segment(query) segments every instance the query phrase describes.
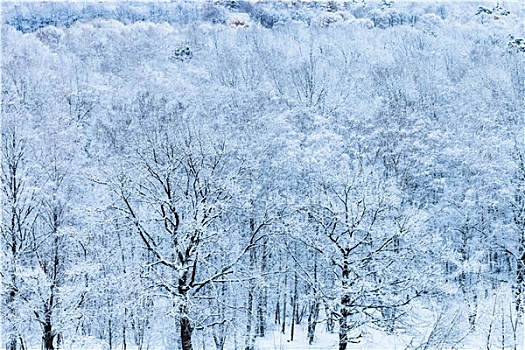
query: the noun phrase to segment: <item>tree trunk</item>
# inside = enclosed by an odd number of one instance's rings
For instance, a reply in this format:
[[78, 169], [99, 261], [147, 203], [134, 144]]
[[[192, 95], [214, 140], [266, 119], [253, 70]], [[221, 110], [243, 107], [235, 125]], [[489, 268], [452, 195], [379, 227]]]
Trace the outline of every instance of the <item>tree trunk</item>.
[[219, 328], [218, 334], [215, 332], [213, 335], [214, 342], [217, 350], [223, 350], [224, 348], [226, 337], [226, 328], [224, 324], [222, 324], [218, 326]]
[[127, 313], [127, 308], [125, 308], [124, 311], [124, 316], [122, 332], [123, 345], [123, 350], [127, 350], [126, 332]]
[[113, 344], [112, 337], [113, 339], [112, 324], [111, 316], [108, 320], [108, 341], [109, 349], [112, 350], [113, 348]]
[[10, 335], [10, 338], [7, 349], [10, 350], [17, 350], [17, 340], [16, 336], [12, 335]]
[[[10, 350], [17, 350], [17, 342], [18, 340], [16, 334], [16, 329], [14, 325], [15, 313], [15, 308], [13, 307], [15, 298], [16, 292], [15, 290], [10, 290], [9, 292], [9, 296], [7, 302], [7, 318], [12, 317], [11, 326], [8, 343], [7, 349]], [[12, 279], [14, 282], [15, 278], [14, 275], [13, 274]], [[13, 282], [12, 286], [16, 285]]]
[[340, 328], [339, 331], [339, 350], [346, 350], [348, 342], [348, 321], [347, 323], [348, 311], [346, 305], [348, 302], [348, 298], [347, 296], [343, 296], [342, 301], [341, 316], [340, 314], [339, 323]]
[[329, 306], [327, 305], [325, 305], [325, 311], [327, 319], [326, 325], [326, 329], [329, 333], [333, 333], [334, 332], [335, 324], [334, 315]]
[[226, 284], [222, 282], [220, 291], [221, 290], [219, 306], [218, 305], [219, 313], [219, 320], [222, 322], [213, 328], [213, 336], [215, 344], [217, 350], [223, 350], [225, 343], [227, 335], [226, 312], [224, 303], [226, 302]]
[[476, 326], [477, 309], [478, 307], [477, 299], [477, 295], [474, 294], [468, 301], [469, 309], [469, 313], [468, 317], [470, 328], [473, 332], [475, 330]]
[[[20, 341], [20, 348], [24, 348], [24, 342], [21, 336], [18, 332], [16, 324], [19, 320], [18, 312], [15, 302], [18, 290], [17, 272], [17, 258], [19, 255], [19, 248], [22, 249], [25, 226], [24, 222], [34, 209], [28, 205], [24, 205], [23, 196], [23, 178], [24, 148], [25, 142], [19, 138], [13, 128], [12, 134], [4, 134], [2, 129], [2, 136], [5, 136], [2, 150], [2, 191], [3, 197], [6, 201], [5, 205], [2, 209], [2, 217], [5, 221], [6, 226], [2, 226], [2, 231], [6, 230], [6, 242], [10, 250], [9, 259], [4, 260], [6, 271], [1, 271], [10, 277], [10, 283], [6, 283], [7, 291], [7, 297], [5, 310], [7, 318], [10, 321], [4, 325], [4, 335], [7, 339], [6, 349], [11, 350], [18, 350], [18, 341]], [[22, 196], [22, 201], [18, 198]]]
[[348, 255], [344, 253], [343, 260], [342, 279], [342, 283], [343, 295], [341, 299], [341, 307], [339, 319], [339, 350], [346, 350], [348, 342], [348, 335], [349, 331], [348, 322], [350, 297], [349, 297], [347, 289], [349, 285], [349, 278], [350, 272], [348, 260]]
[[293, 341], [294, 339], [295, 323], [295, 319], [296, 305], [294, 300], [293, 302], [292, 311], [291, 328], [290, 337], [290, 341]]
[[523, 313], [523, 306], [524, 308], [523, 302], [525, 291], [524, 292], [525, 278], [525, 240], [521, 242], [522, 246], [521, 249], [522, 251], [521, 256], [517, 259], [516, 280], [515, 296], [516, 306], [516, 310], [519, 318]]
[[52, 327], [51, 319], [51, 315], [49, 311], [46, 314], [45, 322], [43, 328], [43, 341], [44, 349], [47, 350], [54, 350], [53, 341], [55, 336]]
[[274, 323], [276, 324], [280, 324], [280, 303], [278, 299], [276, 303], [275, 314], [275, 318]]
[[248, 296], [246, 308], [246, 331], [245, 346], [245, 350], [253, 350], [253, 345], [251, 333], [252, 314], [253, 302], [253, 295], [251, 291], [248, 291]]
[[317, 299], [318, 298], [317, 293], [317, 253], [316, 253], [313, 260], [314, 260], [314, 292], [313, 300], [310, 304], [309, 312], [308, 317], [307, 335], [309, 346], [313, 344], [315, 334], [315, 330], [319, 313], [319, 303]]
[[257, 317], [258, 323], [257, 332], [259, 337], [264, 337], [265, 335], [265, 319], [266, 299], [266, 295], [265, 290], [261, 290], [257, 307]]
[[193, 328], [191, 324], [191, 322], [188, 316], [183, 314], [181, 317], [180, 324], [180, 334], [181, 340], [182, 350], [193, 350], [192, 343], [192, 336]]
[[308, 317], [308, 337], [309, 345], [312, 345], [314, 340], [315, 332], [319, 311], [319, 304], [316, 299], [311, 303], [310, 307], [310, 311]]
[[291, 326], [290, 341], [294, 341], [294, 337], [295, 325], [297, 321], [297, 296], [298, 290], [297, 286], [298, 282], [297, 273], [295, 273], [294, 278], [294, 293], [292, 303], [292, 315]]
[[[257, 305], [257, 334], [260, 338], [265, 336], [265, 330], [266, 322], [265, 317], [267, 305], [267, 294], [266, 287], [264, 284], [260, 289]], [[263, 250], [261, 256], [261, 274], [265, 274], [267, 263], [267, 253], [266, 249], [267, 245], [267, 239], [264, 239], [262, 246]]]
[[287, 309], [286, 311], [287, 305], [287, 276], [285, 273], [284, 288], [283, 309], [282, 320], [282, 326], [281, 330], [282, 334], [285, 334], [286, 320], [286, 315]]

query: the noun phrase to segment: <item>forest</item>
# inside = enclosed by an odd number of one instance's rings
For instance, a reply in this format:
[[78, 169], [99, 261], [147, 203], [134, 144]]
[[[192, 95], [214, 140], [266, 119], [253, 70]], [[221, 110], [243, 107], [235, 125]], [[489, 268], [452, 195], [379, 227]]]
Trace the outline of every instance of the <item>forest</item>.
[[155, 349], [207, 350], [348, 349], [523, 349], [525, 288], [525, 7], [518, 2], [300, 1], [179, 0], [162, 2], [1, 2], [1, 164], [2, 208], [1, 231], [1, 346], [7, 350], [102, 349], [136, 350]]

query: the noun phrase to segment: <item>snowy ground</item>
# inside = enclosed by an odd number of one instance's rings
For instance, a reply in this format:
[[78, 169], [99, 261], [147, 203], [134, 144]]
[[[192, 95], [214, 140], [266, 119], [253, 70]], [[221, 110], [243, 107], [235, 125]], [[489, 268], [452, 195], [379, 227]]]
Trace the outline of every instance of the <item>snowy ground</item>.
[[[429, 338], [432, 328], [428, 327], [425, 332], [418, 335], [400, 334], [390, 334], [374, 329], [368, 329], [360, 343], [348, 345], [348, 350], [368, 350], [425, 349], [429, 350], [438, 349], [479, 350], [492, 349], [511, 349], [516, 350], [525, 349], [525, 329], [522, 321], [518, 324], [516, 344], [510, 331], [507, 335], [503, 345], [500, 330], [497, 325], [493, 325], [491, 338], [488, 337], [487, 329], [481, 329], [461, 339], [456, 339], [456, 344], [450, 343], [430, 343], [425, 348], [425, 343]], [[298, 325], [295, 332], [294, 341], [290, 341], [289, 327], [285, 335], [278, 330], [270, 331], [265, 338], [257, 338], [255, 345], [255, 350], [338, 350], [338, 334], [327, 332], [324, 324], [319, 324], [317, 329], [314, 344], [308, 345], [306, 325]], [[63, 345], [62, 349], [88, 350], [97, 349], [110, 349], [109, 344], [91, 337], [67, 341]], [[141, 349], [180, 349], [179, 345], [151, 337]], [[210, 338], [205, 342], [197, 333], [193, 343], [195, 350], [217, 350]], [[244, 349], [244, 337], [230, 338], [226, 345], [224, 350]], [[446, 325], [455, 327], [451, 332], [457, 331], [452, 319], [446, 319]], [[127, 343], [126, 350], [139, 350], [136, 345]], [[113, 344], [112, 349], [123, 349], [122, 344]], [[34, 344], [38, 344], [36, 338]]]
[[[514, 311], [505, 307], [508, 295], [502, 293], [495, 299], [490, 297], [479, 302], [475, 331], [469, 330], [468, 319], [468, 307], [455, 303], [435, 303], [430, 309], [426, 303], [414, 303], [413, 317], [405, 319], [398, 326], [395, 332], [391, 334], [379, 329], [372, 325], [364, 326], [361, 330], [362, 337], [359, 343], [348, 345], [347, 350], [418, 350], [451, 349], [464, 350], [509, 349], [516, 350], [525, 349], [525, 328], [523, 320], [516, 320]], [[290, 342], [290, 327], [287, 323], [285, 335], [281, 331], [281, 325], [277, 325], [272, 322], [267, 324], [266, 337], [255, 339], [255, 350], [338, 350], [337, 323], [333, 333], [327, 331], [325, 321], [316, 326], [315, 342], [309, 346], [307, 338], [307, 325], [304, 320], [301, 325], [296, 325], [294, 339]], [[161, 336], [167, 332], [159, 332], [171, 322], [159, 319], [150, 330], [150, 335], [144, 339], [143, 349], [180, 349], [177, 339], [178, 331], [175, 327], [171, 328], [169, 339]], [[123, 349], [123, 343], [114, 343], [111, 347], [105, 342], [92, 337], [86, 337], [82, 339], [66, 339], [61, 349]], [[193, 346], [195, 350], [217, 350], [210, 332], [194, 331]], [[244, 350], [246, 340], [242, 329], [232, 330], [228, 335], [224, 350]], [[126, 350], [138, 350], [131, 337], [127, 339]], [[38, 346], [40, 339], [31, 339], [31, 344]]]
[[[294, 341], [289, 341], [289, 334], [284, 335], [280, 332], [274, 332], [267, 337], [256, 342], [256, 349], [261, 350], [317, 350], [338, 349], [338, 334], [326, 332], [323, 328], [316, 332], [315, 342], [311, 345], [308, 344], [306, 330], [300, 327], [296, 332]], [[386, 335], [377, 331], [372, 337], [366, 337], [360, 343], [348, 345], [348, 349], [379, 349], [406, 349], [406, 341], [403, 337]]]
[[[289, 334], [284, 335], [280, 332], [276, 331], [269, 334], [266, 338], [260, 339], [256, 342], [256, 350], [262, 350], [338, 350], [338, 333], [328, 333], [323, 329], [316, 332], [316, 338], [314, 344], [309, 346], [306, 335], [306, 330], [300, 327], [296, 331], [294, 342], [289, 341]], [[405, 335], [392, 335], [376, 330], [372, 330], [364, 337], [360, 343], [348, 345], [347, 350], [381, 350], [414, 349], [424, 349], [424, 343], [427, 339], [423, 333], [420, 337]], [[506, 344], [502, 347], [501, 339], [498, 335], [494, 335], [492, 339], [487, 342], [487, 335], [486, 330], [474, 333], [464, 338], [460, 343], [455, 346], [451, 344], [429, 344], [428, 349], [458, 349], [467, 350], [502, 349], [525, 349], [525, 329], [521, 323], [517, 333], [516, 345], [511, 336], [507, 337]], [[429, 328], [426, 337], [432, 331]]]
[[258, 339], [255, 346], [259, 349], [312, 349], [310, 350], [319, 349], [337, 349], [338, 339], [337, 334], [327, 332], [323, 330], [319, 330], [314, 344], [310, 345], [308, 343], [306, 330], [299, 326], [294, 337], [294, 341], [290, 341], [290, 336], [288, 331], [286, 335], [278, 331], [275, 331], [269, 334], [266, 338]]

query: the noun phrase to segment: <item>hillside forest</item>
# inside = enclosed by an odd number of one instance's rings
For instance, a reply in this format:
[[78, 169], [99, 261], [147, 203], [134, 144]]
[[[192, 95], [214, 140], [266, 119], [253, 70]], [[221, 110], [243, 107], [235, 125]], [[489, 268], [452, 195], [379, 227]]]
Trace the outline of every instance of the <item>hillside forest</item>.
[[125, 2], [2, 2], [1, 38], [1, 172], [2, 209], [1, 232], [1, 344], [6, 350], [101, 349], [261, 350], [286, 349], [524, 349], [525, 258], [525, 47], [522, 6], [518, 2], [298, 1], [217, 1]]

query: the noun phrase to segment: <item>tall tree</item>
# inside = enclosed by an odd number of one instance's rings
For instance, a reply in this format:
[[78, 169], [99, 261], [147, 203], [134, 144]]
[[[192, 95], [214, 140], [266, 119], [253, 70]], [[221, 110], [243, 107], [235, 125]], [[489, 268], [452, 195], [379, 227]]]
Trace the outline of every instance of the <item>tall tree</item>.
[[7, 337], [7, 349], [12, 350], [26, 347], [20, 327], [22, 320], [19, 310], [20, 305], [24, 302], [21, 296], [22, 282], [19, 275], [30, 250], [30, 242], [36, 219], [36, 211], [31, 180], [29, 176], [30, 167], [27, 152], [27, 141], [20, 135], [21, 129], [4, 119], [2, 130], [2, 204], [3, 211], [2, 232], [2, 243], [4, 255], [4, 262], [2, 271], [5, 286], [3, 298], [8, 319], [4, 321], [4, 331]]
[[[232, 268], [241, 255], [234, 257], [222, 266], [212, 266], [207, 262], [225, 252], [217, 250], [217, 245], [227, 232], [221, 224], [228, 214], [228, 210], [233, 204], [236, 194], [234, 181], [239, 175], [240, 169], [231, 158], [224, 143], [214, 142], [196, 131], [171, 129], [157, 130], [147, 135], [137, 146], [137, 152], [126, 173], [121, 173], [112, 189], [119, 198], [115, 204], [117, 211], [124, 214], [153, 258], [152, 264], [155, 278], [151, 280], [152, 287], [166, 293], [173, 302], [174, 314], [179, 321], [180, 339], [183, 350], [192, 350], [192, 335], [195, 328], [195, 321], [192, 315], [193, 299], [211, 283], [232, 273]], [[240, 255], [254, 244], [254, 233], [244, 248], [239, 251]]]

